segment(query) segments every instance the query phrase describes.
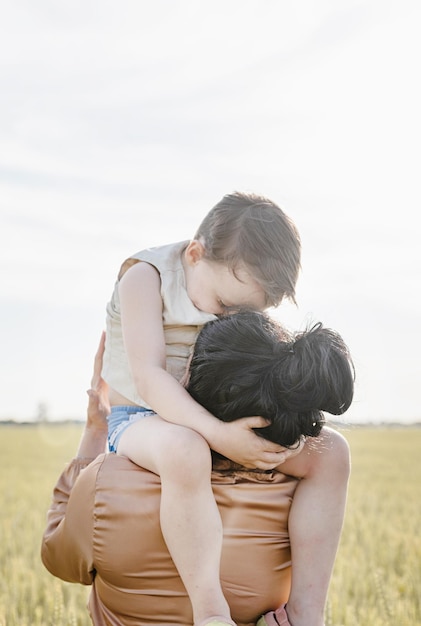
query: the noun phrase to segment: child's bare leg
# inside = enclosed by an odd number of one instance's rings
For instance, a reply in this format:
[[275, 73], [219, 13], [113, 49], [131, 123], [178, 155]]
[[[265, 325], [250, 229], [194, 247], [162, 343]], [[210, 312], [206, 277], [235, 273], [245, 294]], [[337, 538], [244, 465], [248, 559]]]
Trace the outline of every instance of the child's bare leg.
[[161, 529], [168, 548], [192, 603], [194, 622], [198, 623], [212, 616], [220, 616], [230, 620], [230, 611], [220, 585], [220, 559], [222, 543], [222, 524], [211, 486], [211, 457], [209, 447], [205, 440], [192, 430], [166, 422], [157, 416], [152, 416], [133, 423], [122, 435], [117, 451], [137, 464], [161, 476]]
[[350, 465], [349, 449], [346, 441], [339, 433], [325, 427], [318, 439], [309, 439], [301, 453], [296, 457], [285, 462], [279, 469], [302, 478], [295, 493], [289, 517], [289, 529], [292, 557], [292, 583], [290, 596], [286, 607], [291, 626], [323, 626], [325, 605], [330, 581], [342, 528], [346, 502]]

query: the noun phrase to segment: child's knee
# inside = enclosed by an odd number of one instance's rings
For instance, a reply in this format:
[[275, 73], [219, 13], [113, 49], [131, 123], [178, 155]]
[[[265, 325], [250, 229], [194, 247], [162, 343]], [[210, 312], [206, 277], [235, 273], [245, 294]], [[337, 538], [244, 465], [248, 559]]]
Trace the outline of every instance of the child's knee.
[[191, 429], [179, 426], [175, 426], [167, 439], [167, 445], [164, 445], [163, 456], [166, 474], [170, 479], [190, 483], [205, 477], [209, 479], [211, 468], [211, 455], [209, 445], [203, 437]]

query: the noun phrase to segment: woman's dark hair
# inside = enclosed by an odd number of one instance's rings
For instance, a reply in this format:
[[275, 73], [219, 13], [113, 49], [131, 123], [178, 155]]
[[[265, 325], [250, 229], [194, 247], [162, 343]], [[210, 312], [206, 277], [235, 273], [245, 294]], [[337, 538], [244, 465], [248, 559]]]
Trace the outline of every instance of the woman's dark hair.
[[256, 429], [257, 434], [287, 447], [294, 446], [302, 436], [316, 437], [320, 432], [324, 421], [323, 411], [336, 415], [344, 413], [352, 402], [354, 386], [354, 369], [348, 348], [338, 333], [324, 327], [319, 323], [305, 331], [292, 335], [265, 314], [253, 311], [241, 311], [208, 323], [203, 328], [196, 342], [190, 369], [190, 380], [187, 388], [192, 397], [213, 414], [225, 422], [253, 415], [260, 415], [268, 419], [270, 423], [267, 427]]

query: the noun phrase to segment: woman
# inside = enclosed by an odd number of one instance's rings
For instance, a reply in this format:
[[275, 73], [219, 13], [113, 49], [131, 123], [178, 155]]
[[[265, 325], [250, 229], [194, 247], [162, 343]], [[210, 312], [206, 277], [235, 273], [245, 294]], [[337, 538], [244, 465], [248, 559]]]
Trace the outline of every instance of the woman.
[[[346, 481], [349, 471], [348, 449], [340, 434], [323, 427], [323, 410], [338, 414], [350, 407], [353, 391], [353, 373], [348, 350], [338, 335], [318, 325], [296, 337], [290, 337], [265, 315], [245, 311], [205, 325], [197, 342], [190, 370], [189, 392], [222, 419], [237, 419], [250, 414], [261, 414], [270, 422], [259, 434], [291, 447], [304, 435], [317, 438], [317, 447], [308, 439], [302, 452], [286, 460], [279, 469], [270, 472], [242, 468], [225, 459], [215, 458], [213, 474], [213, 490], [223, 520], [224, 538], [221, 566], [221, 581], [235, 621], [241, 626], [253, 626], [262, 614], [267, 614], [264, 623], [288, 623], [283, 604], [298, 602], [289, 596], [291, 582], [288, 515], [298, 478], [304, 479], [321, 454], [343, 453], [338, 457], [337, 474], [330, 479]], [[158, 477], [134, 465], [122, 456], [103, 454], [106, 438], [104, 386], [99, 377], [102, 350], [97, 353], [93, 382], [88, 413], [88, 419], [77, 456], [61, 476], [56, 487], [42, 546], [42, 558], [49, 571], [65, 580], [93, 585], [89, 606], [94, 626], [140, 624], [192, 624], [191, 605], [161, 535], [159, 520], [160, 481]], [[307, 582], [305, 576], [307, 555], [294, 555], [294, 572], [302, 581], [302, 596], [305, 602]], [[347, 491], [330, 513], [341, 527]], [[299, 524], [306, 524], [311, 535], [311, 524], [306, 520], [289, 520], [290, 532]], [[323, 541], [315, 537], [318, 549], [324, 550]], [[275, 618], [271, 610], [280, 607]]]

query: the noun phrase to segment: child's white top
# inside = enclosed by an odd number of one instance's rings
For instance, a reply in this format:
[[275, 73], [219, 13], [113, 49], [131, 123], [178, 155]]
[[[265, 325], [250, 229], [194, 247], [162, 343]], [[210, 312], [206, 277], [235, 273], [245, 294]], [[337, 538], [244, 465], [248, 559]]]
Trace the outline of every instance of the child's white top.
[[[189, 242], [184, 241], [178, 243], [152, 248], [136, 253], [130, 257], [150, 264], [156, 268], [161, 277], [161, 294], [163, 302], [163, 322], [166, 346], [167, 371], [180, 381], [184, 375], [189, 357], [198, 334], [205, 323], [216, 318], [216, 315], [206, 313], [196, 308], [188, 296], [186, 289], [185, 275], [182, 263], [182, 254]], [[109, 386], [135, 404], [149, 408], [138, 394], [130, 370], [123, 340], [121, 322], [119, 294], [117, 280], [111, 300], [107, 305], [106, 343], [102, 376]]]

